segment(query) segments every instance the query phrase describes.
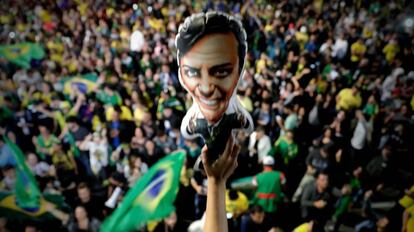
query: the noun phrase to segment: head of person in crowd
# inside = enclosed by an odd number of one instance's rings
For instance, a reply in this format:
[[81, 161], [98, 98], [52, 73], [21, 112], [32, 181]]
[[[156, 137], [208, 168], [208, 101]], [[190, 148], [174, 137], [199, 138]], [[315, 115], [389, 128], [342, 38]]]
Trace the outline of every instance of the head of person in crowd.
[[255, 132], [256, 130], [256, 141], [261, 139], [262, 138], [266, 135], [265, 128], [262, 126], [257, 126]]
[[177, 223], [177, 215], [175, 211], [173, 211], [169, 216], [164, 219], [164, 222], [166, 226], [172, 229], [175, 228], [175, 227]]
[[204, 117], [211, 123], [216, 123], [225, 112], [234, 93], [242, 73], [247, 49], [246, 34], [240, 21], [234, 17], [221, 13], [213, 12], [205, 13], [195, 14], [185, 20], [185, 22], [180, 26], [176, 40], [178, 65], [179, 65], [179, 80], [184, 87], [192, 96]]
[[329, 178], [328, 174], [323, 172], [318, 172], [316, 176], [316, 188], [318, 192], [322, 192], [326, 191], [329, 185]]
[[320, 154], [323, 158], [328, 159], [331, 151], [333, 147], [332, 143], [330, 143], [323, 145], [320, 149]]
[[263, 223], [264, 222], [265, 214], [264, 210], [263, 209], [260, 205], [254, 205], [250, 207], [249, 212], [250, 217], [255, 224], [259, 224], [259, 225]]
[[88, 213], [84, 206], [80, 205], [79, 205], [75, 208], [74, 212], [74, 216], [75, 218], [78, 222], [86, 220], [89, 218]]
[[74, 132], [78, 130], [79, 128], [79, 121], [75, 116], [71, 116], [66, 120], [67, 126], [70, 132]]
[[85, 182], [81, 182], [77, 187], [77, 191], [78, 197], [81, 203], [89, 203], [87, 202], [91, 201], [91, 192], [90, 188]]

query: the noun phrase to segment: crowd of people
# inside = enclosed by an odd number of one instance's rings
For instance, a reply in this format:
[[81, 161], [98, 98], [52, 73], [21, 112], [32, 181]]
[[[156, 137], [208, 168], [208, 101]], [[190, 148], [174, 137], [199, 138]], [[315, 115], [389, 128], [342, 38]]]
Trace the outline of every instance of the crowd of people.
[[[252, 116], [256, 128], [252, 134], [238, 133], [236, 138], [241, 147], [237, 168], [228, 182], [226, 207], [230, 231], [308, 231], [338, 231], [345, 225], [359, 231], [414, 231], [414, 129], [414, 37], [413, 16], [409, 14], [414, 4], [403, 0], [376, 1], [352, 0], [218, 1], [100, 1], [24, 1], [18, 0], [0, 4], [0, 44], [31, 42], [42, 44], [46, 52], [45, 59], [32, 60], [30, 69], [22, 68], [0, 57], [0, 144], [1, 190], [14, 191], [16, 161], [3, 136], [7, 137], [21, 148], [42, 192], [62, 195], [71, 210], [61, 211], [50, 206], [46, 208], [56, 219], [47, 222], [32, 220], [19, 221], [2, 215], [0, 227], [1, 231], [60, 231], [98, 231], [101, 223], [117, 207], [105, 203], [118, 187], [125, 194], [159, 159], [178, 149], [186, 149], [187, 156], [175, 205], [176, 211], [167, 218], [143, 229], [149, 231], [199, 231], [206, 207], [207, 179], [202, 173], [192, 170], [204, 144], [201, 139], [185, 140], [180, 132], [181, 120], [192, 103], [191, 98], [178, 82], [175, 39], [180, 23], [195, 12], [224, 11], [240, 19], [247, 33], [248, 52], [246, 57], [244, 76], [237, 89], [238, 99]], [[63, 77], [94, 73], [98, 77], [91, 89], [75, 83], [68, 92], [64, 92]]]

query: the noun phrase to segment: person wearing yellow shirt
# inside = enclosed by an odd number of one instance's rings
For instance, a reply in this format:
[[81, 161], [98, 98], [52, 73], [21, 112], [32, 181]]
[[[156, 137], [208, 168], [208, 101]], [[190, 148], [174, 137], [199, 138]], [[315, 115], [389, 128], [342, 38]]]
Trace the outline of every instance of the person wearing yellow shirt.
[[361, 38], [359, 38], [356, 42], [351, 45], [351, 62], [354, 63], [358, 63], [364, 56], [366, 52], [367, 48], [364, 43], [363, 39]]
[[382, 50], [385, 55], [385, 57], [388, 63], [392, 63], [393, 62], [395, 57], [400, 50], [399, 46], [398, 45], [396, 40], [394, 39], [392, 39]]
[[253, 112], [253, 103], [250, 97], [247, 95], [245, 90], [239, 90], [238, 94], [237, 96], [242, 106], [249, 112]]
[[336, 98], [336, 109], [339, 110], [349, 111], [349, 110], [357, 108], [361, 106], [362, 100], [359, 90], [356, 86], [351, 87], [353, 88], [346, 88], [341, 90], [338, 94]]
[[113, 119], [112, 114], [118, 109], [115, 109], [115, 107], [119, 107], [118, 111], [120, 111], [120, 120], [125, 120], [132, 121], [133, 119], [132, 113], [130, 109], [127, 107], [123, 105], [121, 106], [108, 106], [106, 109], [106, 120], [108, 121], [112, 121]]
[[266, 69], [266, 60], [267, 58], [265, 54], [263, 53], [262, 53], [259, 60], [256, 63], [256, 73], [260, 73], [264, 70]]
[[237, 218], [248, 210], [249, 204], [246, 195], [238, 191], [234, 190], [227, 190], [226, 193], [226, 211], [228, 215], [227, 219], [231, 218], [235, 219]]
[[414, 94], [411, 99], [411, 103], [410, 103], [413, 111], [414, 109]]
[[402, 221], [403, 221], [402, 227], [402, 231], [414, 231], [414, 185], [409, 189], [405, 190], [405, 195], [399, 200], [399, 204], [405, 209], [403, 215]]

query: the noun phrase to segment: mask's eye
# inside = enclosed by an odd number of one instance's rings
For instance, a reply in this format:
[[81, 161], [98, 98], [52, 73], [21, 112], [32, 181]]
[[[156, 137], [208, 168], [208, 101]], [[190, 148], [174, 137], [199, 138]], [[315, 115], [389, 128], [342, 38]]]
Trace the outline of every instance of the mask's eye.
[[195, 77], [199, 77], [199, 71], [196, 69], [184, 69], [184, 72], [187, 77], [191, 78]]
[[231, 74], [232, 70], [231, 68], [227, 68], [225, 69], [220, 69], [216, 70], [213, 72], [213, 76], [217, 77], [218, 78], [224, 78]]

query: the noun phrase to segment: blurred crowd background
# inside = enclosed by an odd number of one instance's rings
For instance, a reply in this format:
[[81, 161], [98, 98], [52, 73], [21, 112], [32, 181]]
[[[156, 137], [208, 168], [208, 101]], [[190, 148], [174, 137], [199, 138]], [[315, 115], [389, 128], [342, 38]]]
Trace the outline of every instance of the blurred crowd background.
[[[192, 223], [191, 230], [195, 232], [205, 209], [207, 187], [204, 175], [191, 171], [203, 145], [201, 140], [184, 140], [179, 131], [182, 117], [191, 104], [191, 98], [178, 83], [175, 38], [179, 24], [188, 16], [196, 12], [223, 11], [240, 18], [247, 32], [248, 46], [244, 78], [238, 87], [238, 98], [253, 117], [256, 130], [252, 135], [240, 133], [236, 137], [242, 147], [237, 168], [230, 181], [275, 170], [279, 179], [273, 178], [257, 181], [255, 190], [229, 189], [227, 204], [230, 231], [267, 231], [273, 226], [285, 231], [299, 230], [314, 225], [314, 231], [335, 231], [352, 228], [358, 231], [414, 231], [414, 149], [413, 145], [414, 75], [414, 9], [411, 1], [397, 0], [379, 1], [352, 0], [216, 1], [151, 1], [80, 0], [30, 1], [14, 0], [0, 3], [0, 45], [8, 45], [29, 42], [40, 44], [45, 50], [44, 58], [31, 61], [25, 68], [0, 57], [0, 145], [1, 189], [13, 191], [14, 187], [16, 162], [2, 136], [7, 136], [23, 150], [27, 162], [43, 192], [61, 194], [69, 208], [60, 215], [47, 221], [9, 218], [5, 215], [1, 218], [0, 231], [98, 231], [100, 223], [115, 209], [104, 204], [118, 186], [125, 192], [159, 159], [178, 149], [185, 149], [187, 154], [176, 202], [176, 212], [169, 217], [144, 229], [150, 231], [185, 231]], [[259, 195], [254, 192], [269, 184], [279, 185], [274, 195]], [[270, 199], [274, 202], [271, 208], [266, 201]]]

